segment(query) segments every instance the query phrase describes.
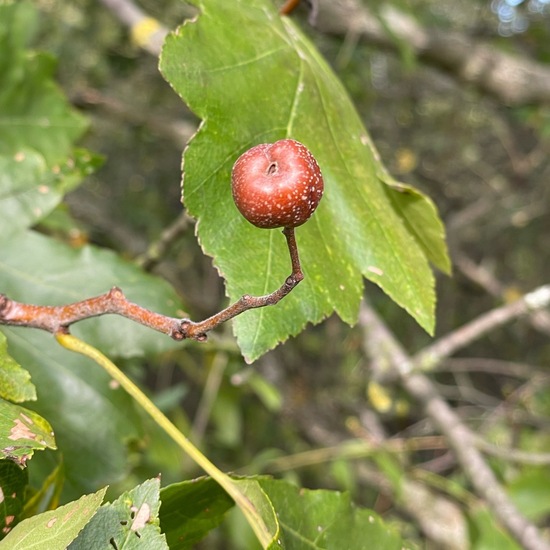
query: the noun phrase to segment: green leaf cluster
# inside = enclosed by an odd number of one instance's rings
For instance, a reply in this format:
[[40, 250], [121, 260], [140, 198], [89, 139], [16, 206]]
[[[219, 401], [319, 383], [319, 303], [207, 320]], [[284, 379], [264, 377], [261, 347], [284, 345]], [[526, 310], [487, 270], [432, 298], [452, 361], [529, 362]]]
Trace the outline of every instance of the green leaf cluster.
[[[432, 203], [417, 191], [392, 181], [382, 168], [366, 132], [341, 85], [311, 43], [290, 20], [278, 16], [269, 1], [229, 2], [207, 0], [196, 3], [202, 11], [197, 21], [183, 27], [167, 40], [161, 68], [176, 90], [203, 119], [203, 126], [186, 151], [184, 197], [189, 210], [198, 218], [198, 235], [204, 250], [214, 257], [233, 299], [245, 293], [264, 294], [281, 285], [290, 267], [282, 236], [274, 231], [262, 232], [245, 224], [232, 205], [228, 184], [232, 162], [248, 146], [289, 136], [308, 144], [322, 165], [328, 191], [316, 216], [297, 233], [306, 281], [276, 308], [246, 313], [235, 321], [235, 331], [244, 354], [251, 361], [310, 322], [318, 322], [335, 310], [347, 323], [355, 322], [365, 276], [379, 285], [431, 332], [433, 328], [434, 293], [429, 261], [443, 270], [448, 270], [442, 229]], [[3, 328], [0, 339], [0, 488], [5, 498], [0, 513], [3, 538], [0, 548], [191, 548], [222, 522], [234, 503], [211, 477], [160, 487], [160, 479], [152, 479], [124, 492], [112, 502], [103, 504], [107, 484], [122, 480], [129, 471], [129, 443], [141, 435], [140, 413], [126, 393], [111, 384], [110, 377], [89, 361], [60, 348], [49, 335], [20, 328]], [[183, 307], [175, 292], [163, 281], [146, 273], [113, 252], [89, 245], [72, 246], [39, 231], [70, 190], [101, 165], [101, 158], [76, 146], [89, 124], [70, 104], [54, 82], [55, 61], [50, 55], [29, 49], [38, 18], [31, 2], [8, 2], [0, 4], [0, 250], [0, 291], [15, 300], [46, 305], [68, 304], [120, 285], [132, 301], [173, 316]], [[266, 548], [347, 548], [404, 548], [402, 538], [370, 510], [354, 508], [348, 495], [329, 491], [304, 491], [279, 480], [232, 477], [232, 483], [258, 513], [252, 526]], [[75, 334], [112, 357], [143, 357], [172, 349], [177, 343], [123, 319], [92, 319], [74, 328]], [[25, 465], [38, 449], [48, 457], [50, 469], [38, 489], [31, 487]], [[259, 388], [275, 408], [279, 403]]]
[[[0, 256], [0, 291], [13, 300], [44, 305], [66, 304], [105, 292], [115, 285], [122, 286], [130, 298], [153, 309], [173, 315], [183, 307], [178, 296], [164, 281], [147, 274], [113, 252], [89, 245], [75, 247], [34, 230], [59, 206], [65, 195], [101, 164], [101, 158], [75, 145], [89, 126], [86, 118], [72, 107], [54, 80], [55, 61], [50, 55], [29, 49], [37, 25], [37, 12], [31, 1], [0, 4], [0, 69], [2, 76], [0, 91]], [[2, 417], [1, 456], [23, 463], [38, 449], [55, 448], [57, 443], [64, 449], [66, 486], [67, 494], [77, 495], [119, 478], [127, 472], [128, 440], [137, 436], [141, 427], [131, 401], [123, 391], [110, 388], [108, 377], [101, 371], [60, 349], [50, 335], [4, 327], [0, 336], [0, 390]], [[83, 323], [75, 332], [113, 356], [136, 357], [172, 349], [177, 344], [168, 338], [122, 319], [102, 318]], [[34, 400], [31, 410], [15, 404]], [[96, 419], [97, 426], [90, 430], [90, 419]]]
[[[54, 81], [55, 61], [51, 55], [30, 49], [39, 18], [32, 2], [7, 2], [0, 5], [0, 136], [0, 292], [14, 300], [45, 305], [67, 304], [104, 292], [117, 284], [123, 287], [130, 298], [153, 309], [173, 315], [183, 307], [176, 293], [163, 281], [144, 272], [113, 252], [89, 245], [72, 246], [36, 230], [61, 203], [65, 194], [101, 165], [100, 157], [76, 146], [88, 127], [87, 119], [72, 107]], [[128, 471], [128, 442], [140, 435], [141, 426], [132, 401], [122, 390], [111, 387], [109, 377], [92, 364], [62, 350], [50, 335], [23, 329], [2, 327], [0, 337], [0, 453], [9, 469], [14, 462], [23, 467], [37, 450], [62, 448], [63, 456], [51, 453], [42, 463], [42, 470], [55, 469], [34, 495], [27, 484], [16, 494], [35, 511], [58, 505], [59, 487], [64, 486], [64, 497], [75, 497], [108, 483], [120, 480]], [[137, 357], [172, 349], [177, 344], [168, 338], [121, 319], [105, 319], [90, 320], [74, 331], [113, 356]], [[5, 534], [24, 516], [6, 512]], [[8, 489], [10, 477], [0, 471], [0, 485], [5, 495], [17, 493]]]

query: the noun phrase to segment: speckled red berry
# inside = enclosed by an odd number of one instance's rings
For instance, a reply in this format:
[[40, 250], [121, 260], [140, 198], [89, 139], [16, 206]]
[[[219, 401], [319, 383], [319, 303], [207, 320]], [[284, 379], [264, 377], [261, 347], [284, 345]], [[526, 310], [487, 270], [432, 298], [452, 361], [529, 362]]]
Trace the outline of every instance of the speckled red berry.
[[316, 209], [323, 194], [324, 184], [320, 169], [312, 153], [300, 142], [290, 139], [284, 139], [271, 144], [261, 144], [251, 148], [238, 158], [232, 170], [232, 193], [237, 208], [250, 223], [261, 228], [296, 227], [306, 222]]

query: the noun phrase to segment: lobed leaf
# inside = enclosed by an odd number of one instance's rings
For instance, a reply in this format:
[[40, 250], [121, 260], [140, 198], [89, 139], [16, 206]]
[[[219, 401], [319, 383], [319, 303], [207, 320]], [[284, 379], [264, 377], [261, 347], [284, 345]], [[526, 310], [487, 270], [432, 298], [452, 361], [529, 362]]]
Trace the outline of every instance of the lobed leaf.
[[[279, 16], [271, 0], [232, 1], [202, 0], [195, 2], [201, 12], [196, 21], [188, 22], [166, 38], [159, 67], [167, 80], [203, 122], [184, 154], [183, 199], [190, 213], [197, 218], [197, 234], [204, 252], [211, 255], [225, 280], [227, 293], [233, 301], [243, 294], [267, 294], [280, 286], [291, 270], [284, 239], [277, 231], [260, 230], [247, 223], [239, 214], [231, 199], [230, 176], [233, 163], [244, 150], [258, 143], [291, 137], [302, 142], [315, 154], [325, 177], [325, 195], [315, 215], [296, 232], [306, 279], [275, 308], [264, 308], [244, 313], [234, 320], [234, 329], [243, 354], [250, 362], [291, 335], [299, 333], [308, 322], [318, 323], [334, 311], [350, 325], [356, 321], [365, 277], [379, 285], [389, 296], [408, 311], [430, 334], [433, 330], [435, 298], [433, 277], [427, 259], [445, 266], [446, 251], [436, 210], [425, 205], [420, 210], [396, 204], [381, 177], [380, 161], [354, 106], [336, 76], [305, 36], [289, 18]], [[436, 252], [427, 254], [427, 248], [434, 248]]]

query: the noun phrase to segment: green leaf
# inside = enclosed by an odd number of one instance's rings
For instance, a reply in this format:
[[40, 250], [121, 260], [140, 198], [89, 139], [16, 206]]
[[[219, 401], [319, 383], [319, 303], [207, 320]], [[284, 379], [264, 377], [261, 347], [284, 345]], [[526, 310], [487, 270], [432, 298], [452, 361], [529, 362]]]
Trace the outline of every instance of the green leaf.
[[54, 430], [58, 447], [63, 454], [66, 479], [65, 498], [73, 498], [107, 483], [114, 483], [127, 475], [128, 461], [127, 441], [138, 436], [141, 421], [135, 411], [134, 403], [124, 390], [112, 387], [110, 378], [101, 368], [90, 360], [66, 350], [59, 346], [51, 335], [44, 332], [20, 328], [4, 328], [2, 329], [8, 338], [10, 350], [16, 360], [27, 365], [38, 391], [38, 399], [33, 405], [34, 410], [50, 422]]
[[59, 204], [66, 192], [76, 185], [100, 164], [100, 158], [83, 150], [73, 150], [75, 141], [82, 135], [87, 126], [86, 120], [72, 108], [52, 79], [55, 64], [49, 56], [28, 51], [26, 47], [32, 36], [37, 18], [34, 6], [27, 2], [0, 4], [0, 72], [2, 79], [0, 90], [0, 203], [0, 238], [6, 240], [20, 230], [31, 226], [48, 214]]
[[508, 485], [507, 489], [512, 500], [521, 512], [530, 519], [538, 522], [550, 514], [550, 481], [547, 467], [530, 467], [525, 469]]
[[521, 548], [509, 534], [504, 531], [496, 521], [492, 513], [483, 505], [472, 507], [470, 514], [471, 530], [471, 550], [494, 550], [498, 548], [498, 550], [521, 550]]
[[271, 550], [282, 548], [280, 541], [280, 527], [278, 517], [274, 507], [268, 496], [259, 482], [259, 478], [237, 478], [232, 481], [246, 497], [256, 510], [256, 516], [252, 522], [249, 518], [250, 525], [252, 526], [258, 538], [263, 544], [264, 548]]
[[234, 506], [234, 502], [220, 486], [211, 478], [204, 477], [199, 479], [172, 484], [162, 489], [161, 494], [162, 506], [160, 512], [161, 529], [166, 535], [166, 539], [171, 550], [183, 550], [192, 548], [212, 530], [221, 523], [227, 511]]
[[5, 335], [0, 332], [0, 398], [19, 403], [25, 401], [36, 400], [36, 391], [35, 387], [30, 380], [31, 378], [29, 372], [24, 369], [8, 354], [7, 347], [7, 341]]
[[160, 505], [159, 496], [160, 479], [151, 479], [125, 493], [112, 503], [103, 505], [75, 540], [68, 546], [69, 550], [97, 550], [109, 548], [114, 548], [121, 550], [145, 549], [150, 550], [168, 550], [164, 534], [160, 533], [158, 514]]
[[[434, 281], [424, 249], [388, 196], [388, 191], [378, 176], [378, 161], [367, 133], [347, 93], [325, 61], [290, 19], [278, 15], [275, 4], [269, 0], [238, 1], [206, 0], [196, 2], [201, 12], [195, 23], [188, 22], [167, 38], [161, 58], [160, 70], [181, 97], [204, 122], [184, 153], [183, 197], [189, 212], [198, 219], [197, 232], [203, 250], [212, 257], [226, 281], [227, 292], [233, 301], [243, 294], [265, 294], [279, 287], [291, 270], [284, 239], [279, 232], [255, 228], [242, 218], [231, 200], [230, 169], [240, 153], [257, 143], [292, 137], [304, 143], [316, 156], [325, 178], [325, 195], [316, 213], [296, 234], [306, 279], [276, 307], [249, 311], [234, 320], [234, 329], [243, 353], [249, 362], [288, 337], [299, 333], [308, 322], [317, 323], [335, 311], [349, 324], [356, 322], [363, 286], [363, 276], [378, 284], [391, 298], [407, 310], [431, 334], [434, 326]], [[434, 226], [438, 216], [422, 209]]]
[[21, 151], [14, 157], [0, 156], [0, 239], [6, 240], [16, 233], [31, 226], [49, 214], [61, 201], [65, 193], [95, 169], [100, 164], [100, 159], [84, 150], [75, 150], [72, 157], [67, 160], [61, 167], [57, 166], [53, 169], [47, 167], [44, 157], [32, 151]]
[[4, 538], [20, 520], [23, 510], [25, 499], [25, 494], [28, 483], [28, 470], [22, 468], [10, 460], [0, 460], [0, 489], [2, 496], [0, 503], [0, 538]]
[[82, 135], [87, 126], [86, 119], [70, 106], [63, 94], [52, 80], [56, 64], [49, 55], [25, 50], [31, 38], [37, 17], [33, 5], [27, 2], [17, 2], [0, 5], [0, 74], [2, 74], [2, 85], [0, 89], [0, 155], [14, 158], [30, 149], [41, 155], [49, 168], [64, 163], [72, 150], [74, 141]]
[[[43, 305], [64, 305], [103, 293], [117, 285], [121, 287], [127, 298], [143, 306], [167, 315], [176, 315], [181, 308], [181, 304], [176, 294], [164, 280], [145, 273], [134, 265], [122, 259], [114, 252], [91, 246], [76, 249], [34, 232], [29, 231], [18, 235], [3, 244], [0, 260], [0, 278], [3, 292], [10, 298], [22, 302]], [[168, 336], [154, 331], [122, 317], [112, 315], [79, 322], [71, 329], [73, 333], [111, 357], [120, 356], [125, 357], [140, 356], [147, 353], [158, 353], [183, 345], [174, 341]]]
[[401, 183], [386, 175], [382, 181], [387, 184], [386, 190], [389, 198], [410, 233], [414, 237], [428, 259], [432, 264], [446, 274], [450, 274], [452, 269], [445, 241], [445, 227], [438, 216], [436, 207], [429, 197], [425, 196], [412, 186]]
[[[33, 490], [32, 496], [26, 500], [24, 510], [24, 516], [29, 517], [36, 515], [44, 511], [54, 509], [59, 505], [60, 497], [65, 479], [63, 464], [61, 463], [56, 466], [42, 482], [38, 490]], [[33, 468], [36, 468], [36, 459], [33, 463]]]
[[102, 502], [106, 489], [106, 487], [94, 494], [86, 495], [76, 501], [25, 520], [18, 524], [0, 544], [0, 549], [13, 550], [40, 550], [46, 548], [50, 550], [63, 550], [75, 539], [78, 534], [94, 515]]
[[370, 510], [353, 507], [348, 494], [325, 490], [307, 490], [298, 488], [284, 481], [263, 479], [259, 483], [273, 503], [282, 531], [283, 547], [287, 550], [335, 549], [356, 550], [401, 550], [408, 547], [398, 534], [375, 513]]
[[1, 458], [8, 458], [15, 461], [21, 465], [25, 465], [26, 461], [31, 458], [35, 450], [42, 450], [46, 448], [56, 449], [52, 428], [47, 421], [35, 412], [0, 399], [0, 452]]

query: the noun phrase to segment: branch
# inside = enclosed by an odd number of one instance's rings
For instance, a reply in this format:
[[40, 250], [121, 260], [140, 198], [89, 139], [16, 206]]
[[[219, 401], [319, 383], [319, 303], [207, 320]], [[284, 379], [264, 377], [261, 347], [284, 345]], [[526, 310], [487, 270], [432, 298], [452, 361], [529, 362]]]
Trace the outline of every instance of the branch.
[[127, 300], [121, 289], [115, 287], [105, 294], [67, 305], [57, 306], [45, 306], [20, 303], [0, 293], [0, 325], [22, 326], [40, 329], [56, 334], [68, 334], [70, 325], [82, 320], [107, 314], [117, 314], [165, 334], [176, 340], [191, 339], [205, 342], [207, 333], [223, 323], [248, 310], [277, 304], [283, 298], [290, 293], [303, 277], [293, 228], [284, 228], [283, 233], [287, 241], [292, 267], [292, 271], [280, 288], [268, 295], [258, 296], [243, 295], [239, 300], [220, 312], [200, 322], [170, 317], [154, 312]]
[[101, 0], [104, 5], [111, 10], [119, 20], [130, 28], [132, 37], [136, 44], [152, 54], [158, 57], [161, 51], [162, 45], [167, 34], [168, 30], [155, 19], [148, 16], [130, 0]]
[[138, 266], [147, 271], [151, 271], [161, 260], [177, 239], [179, 239], [193, 221], [186, 211], [182, 211], [178, 217], [174, 221], [174, 222], [164, 229], [158, 240], [151, 244], [146, 251], [135, 259]]
[[[515, 507], [476, 447], [476, 436], [460, 419], [445, 400], [441, 398], [434, 386], [427, 376], [413, 371], [414, 361], [406, 354], [397, 340], [373, 310], [364, 302], [360, 314], [360, 322], [364, 329], [367, 352], [373, 349], [371, 338], [375, 338], [377, 345], [382, 344], [388, 369], [392, 369], [405, 390], [422, 405], [427, 415], [433, 424], [446, 438], [458, 462], [478, 493], [486, 502], [495, 515], [521, 545], [528, 550], [550, 550], [550, 543], [543, 538], [536, 526], [527, 520]], [[547, 291], [550, 297], [550, 287], [544, 287]]]
[[528, 58], [499, 51], [495, 46], [459, 32], [450, 30], [429, 29], [422, 26], [412, 17], [386, 4], [377, 15], [369, 11], [366, 6], [356, 0], [320, 0], [317, 18], [317, 25], [322, 31], [337, 34], [355, 34], [377, 46], [396, 51], [404, 44], [417, 56], [427, 63], [443, 69], [459, 80], [473, 84], [480, 90], [506, 104], [516, 106], [535, 103], [550, 103], [550, 69], [547, 65], [535, 62]]
[[[517, 106], [536, 103], [546, 104], [550, 102], [550, 68], [546, 65], [535, 62], [528, 58], [500, 51], [490, 44], [456, 31], [425, 28], [410, 16], [392, 6], [386, 6], [376, 16], [357, 0], [318, 0], [312, 4], [314, 13], [310, 18], [322, 32], [343, 35], [358, 35], [376, 46], [397, 51], [404, 43], [416, 55], [427, 63], [443, 69], [459, 80], [472, 84], [485, 93], [508, 105]], [[100, 0], [119, 20], [130, 28], [134, 42], [157, 57], [168, 30], [155, 19], [148, 16], [130, 0]], [[290, 13], [299, 2], [288, 0], [281, 8], [281, 14]]]
[[482, 315], [425, 348], [413, 358], [414, 368], [425, 370], [430, 370], [436, 367], [443, 359], [448, 357], [458, 350], [463, 348], [493, 330], [522, 316], [550, 306], [550, 285], [543, 285], [514, 302], [494, 309]]
[[475, 443], [478, 448], [485, 453], [503, 460], [516, 463], [540, 466], [545, 466], [550, 465], [550, 453], [545, 453], [531, 452], [506, 446], [498, 446], [491, 443], [484, 439], [480, 436], [476, 436]]
[[[491, 295], [503, 301], [506, 299], [506, 287], [487, 269], [483, 265], [477, 264], [467, 256], [459, 253], [455, 257], [454, 264], [465, 276], [485, 290]], [[533, 313], [529, 318], [532, 327], [542, 333], [548, 336], [550, 335], [550, 313], [540, 310]]]

